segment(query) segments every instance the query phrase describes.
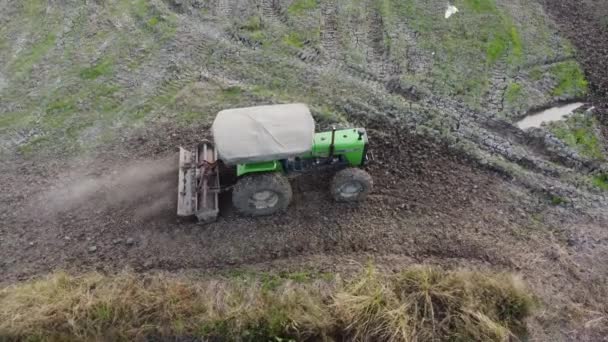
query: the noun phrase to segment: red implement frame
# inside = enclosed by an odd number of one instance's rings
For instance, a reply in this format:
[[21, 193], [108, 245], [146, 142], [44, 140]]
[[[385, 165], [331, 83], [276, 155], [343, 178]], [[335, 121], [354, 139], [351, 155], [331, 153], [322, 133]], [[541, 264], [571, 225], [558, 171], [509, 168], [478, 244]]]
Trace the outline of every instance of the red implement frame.
[[212, 143], [207, 142], [199, 144], [193, 152], [180, 147], [178, 186], [178, 205], [177, 212], [178, 216], [196, 216], [200, 222], [210, 222], [215, 221], [219, 213], [218, 198], [220, 188], [220, 184], [217, 161], [217, 152]]

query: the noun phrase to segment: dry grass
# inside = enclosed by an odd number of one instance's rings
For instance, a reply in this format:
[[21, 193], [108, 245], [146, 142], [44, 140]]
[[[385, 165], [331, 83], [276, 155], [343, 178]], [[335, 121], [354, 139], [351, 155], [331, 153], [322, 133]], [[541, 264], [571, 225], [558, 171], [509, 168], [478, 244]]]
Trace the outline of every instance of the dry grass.
[[525, 332], [524, 318], [530, 314], [533, 300], [520, 282], [507, 274], [487, 274], [459, 271], [447, 271], [426, 267], [411, 267], [396, 275], [386, 275], [371, 267], [350, 281], [310, 279], [302, 283], [285, 278], [267, 287], [262, 277], [223, 278], [219, 280], [202, 280], [159, 274], [146, 276], [127, 273], [111, 276], [92, 274], [74, 277], [60, 272], [40, 280], [11, 286], [0, 290], [0, 339], [21, 339], [46, 341], [65, 340], [130, 340], [151, 336], [192, 336], [233, 340], [331, 340], [344, 338], [363, 341], [473, 341], [506, 341]]

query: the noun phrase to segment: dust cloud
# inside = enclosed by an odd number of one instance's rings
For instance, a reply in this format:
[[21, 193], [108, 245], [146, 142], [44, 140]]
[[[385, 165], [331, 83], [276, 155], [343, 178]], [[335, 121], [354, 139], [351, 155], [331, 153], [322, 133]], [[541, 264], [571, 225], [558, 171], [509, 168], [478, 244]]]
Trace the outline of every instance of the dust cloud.
[[36, 199], [36, 204], [48, 214], [60, 214], [73, 211], [94, 212], [108, 211], [113, 209], [132, 210], [134, 218], [143, 219], [152, 217], [159, 213], [174, 209], [176, 204], [178, 168], [176, 157], [171, 157], [157, 160], [139, 161], [130, 164], [94, 170], [97, 174], [93, 175], [77, 176], [67, 175], [59, 179], [51, 190], [42, 193], [40, 197]]

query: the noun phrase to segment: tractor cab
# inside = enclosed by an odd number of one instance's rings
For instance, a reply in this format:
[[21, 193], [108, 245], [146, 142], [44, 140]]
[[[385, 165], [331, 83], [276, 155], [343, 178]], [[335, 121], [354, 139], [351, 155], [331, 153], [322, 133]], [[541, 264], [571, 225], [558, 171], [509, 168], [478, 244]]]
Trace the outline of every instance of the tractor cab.
[[211, 128], [215, 144], [220, 158], [225, 165], [235, 165], [275, 161], [309, 153], [312, 151], [315, 129], [315, 124], [312, 116], [307, 106], [302, 104], [288, 104], [232, 109], [219, 112]]

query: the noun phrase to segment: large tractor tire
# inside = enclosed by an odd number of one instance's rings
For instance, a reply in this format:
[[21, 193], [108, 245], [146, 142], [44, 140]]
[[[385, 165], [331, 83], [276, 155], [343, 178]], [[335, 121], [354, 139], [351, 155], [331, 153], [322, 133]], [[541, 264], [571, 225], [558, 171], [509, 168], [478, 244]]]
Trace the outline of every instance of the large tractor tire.
[[252, 174], [239, 179], [233, 189], [232, 198], [233, 205], [239, 213], [248, 216], [260, 216], [269, 215], [286, 210], [292, 199], [292, 191], [291, 186], [287, 178], [282, 173], [274, 172], [275, 173]]
[[359, 202], [365, 200], [368, 194], [372, 191], [373, 185], [373, 179], [366, 171], [356, 168], [347, 168], [336, 173], [333, 178], [331, 186], [331, 192], [335, 200], [339, 202]]

